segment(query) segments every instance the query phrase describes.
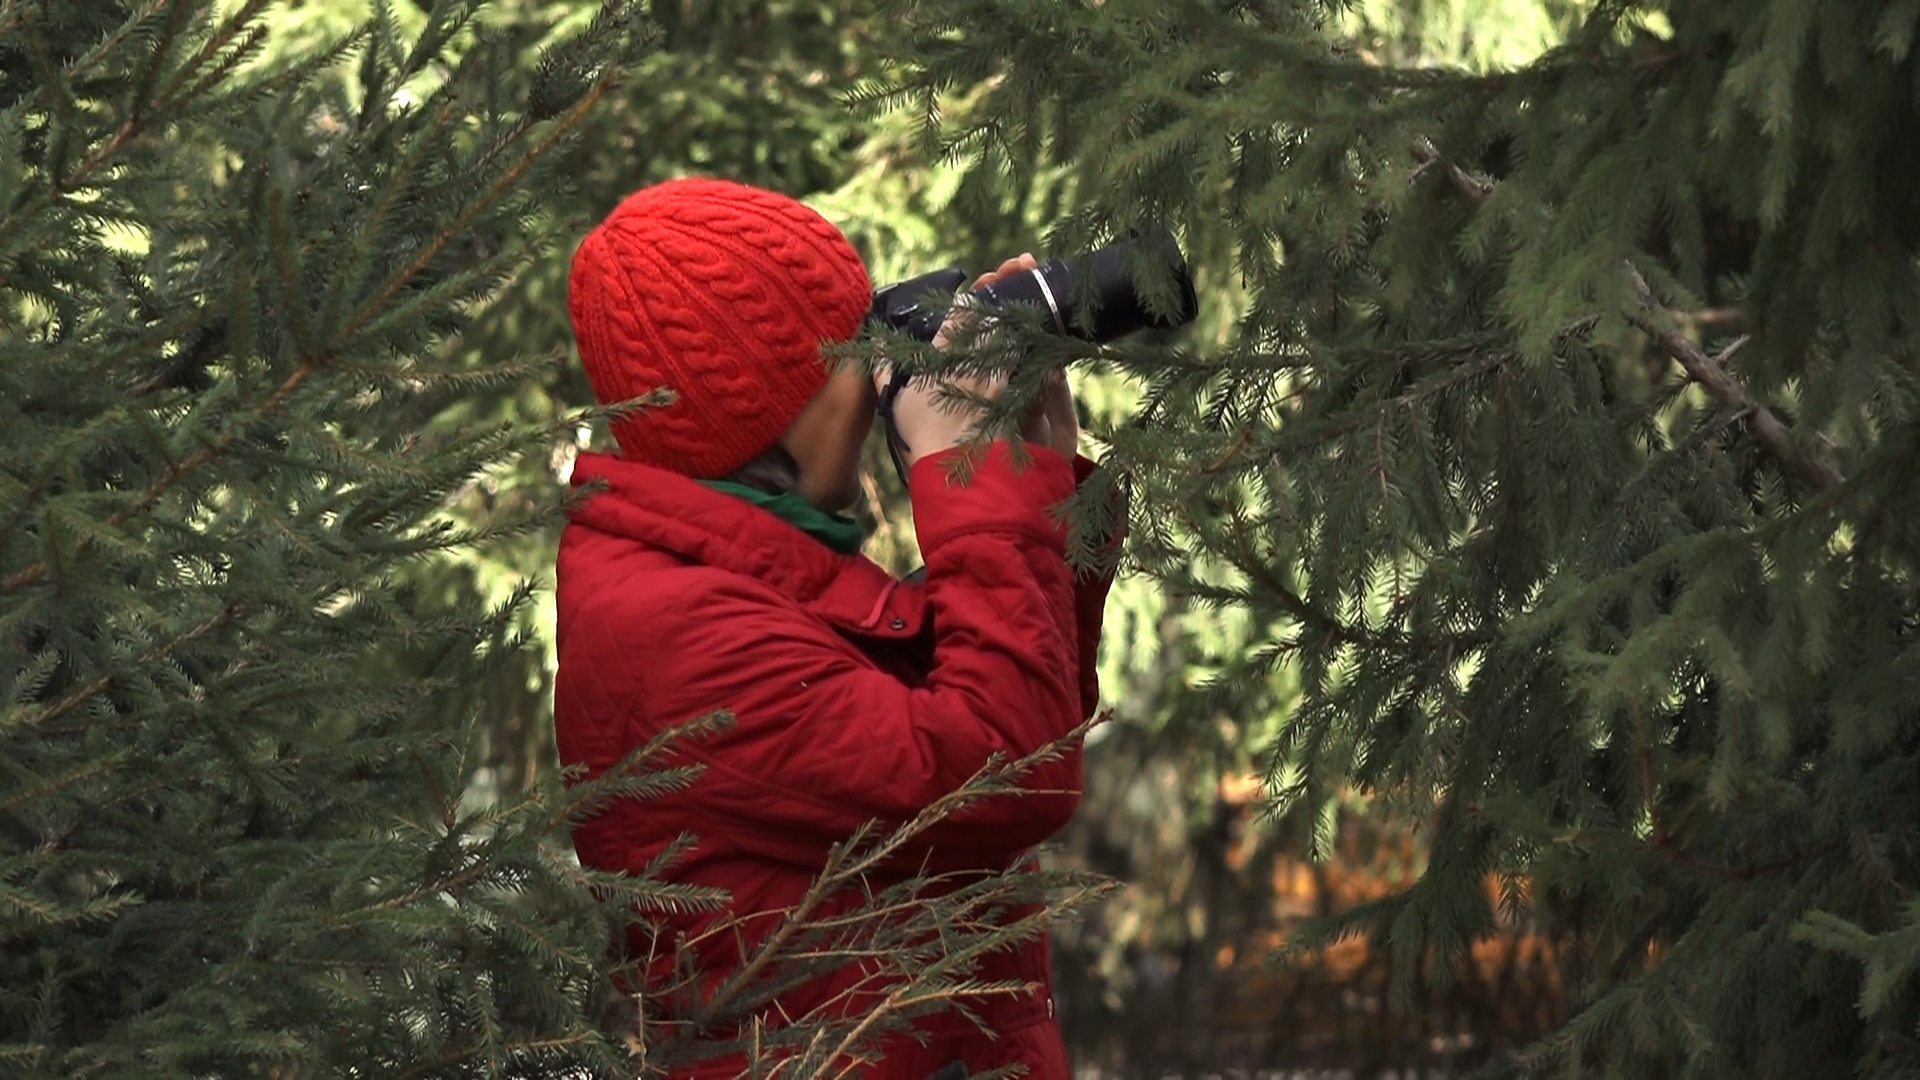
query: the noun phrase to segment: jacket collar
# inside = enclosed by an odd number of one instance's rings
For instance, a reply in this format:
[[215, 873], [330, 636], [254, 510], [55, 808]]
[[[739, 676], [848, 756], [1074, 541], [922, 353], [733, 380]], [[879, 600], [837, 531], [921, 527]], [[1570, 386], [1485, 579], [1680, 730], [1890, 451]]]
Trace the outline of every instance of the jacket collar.
[[923, 590], [905, 586], [863, 555], [841, 555], [787, 521], [754, 505], [668, 471], [607, 455], [586, 453], [576, 459], [571, 481], [577, 495], [587, 495], [568, 512], [576, 524], [638, 542], [697, 564], [750, 576], [791, 597], [802, 609], [842, 628], [880, 637], [908, 637], [920, 632], [927, 615]]

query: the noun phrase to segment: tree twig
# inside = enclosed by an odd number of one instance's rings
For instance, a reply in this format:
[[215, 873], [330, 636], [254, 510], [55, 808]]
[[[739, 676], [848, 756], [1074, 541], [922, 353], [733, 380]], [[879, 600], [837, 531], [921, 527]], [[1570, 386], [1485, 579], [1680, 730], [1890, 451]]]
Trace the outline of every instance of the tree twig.
[[[42, 725], [61, 716], [89, 700], [109, 687], [120, 671], [109, 669], [87, 684], [76, 689], [57, 702], [36, 713], [30, 712], [23, 718], [0, 718], [0, 723], [7, 727], [23, 724]], [[243, 610], [236, 604], [229, 604], [221, 610], [174, 638], [149, 648], [137, 657], [131, 669], [160, 660], [211, 632], [232, 622]]]
[[1412, 141], [1411, 148], [1414, 155], [1421, 163], [1421, 171], [1437, 165], [1443, 167], [1450, 182], [1457, 192], [1472, 205], [1480, 205], [1490, 196], [1493, 186], [1492, 182], [1474, 177], [1457, 164], [1444, 159], [1432, 142], [1424, 136], [1418, 136]]
[[1767, 405], [1757, 399], [1724, 367], [1724, 362], [1747, 343], [1745, 337], [1734, 342], [1717, 358], [1711, 357], [1673, 326], [1666, 312], [1658, 304], [1644, 276], [1629, 262], [1626, 267], [1639, 309], [1629, 320], [1649, 336], [1697, 382], [1721, 403], [1748, 412], [1748, 429], [1773, 455], [1818, 490], [1824, 491], [1840, 485], [1845, 479], [1831, 463], [1795, 444], [1787, 427]]
[[[1676, 317], [1658, 304], [1644, 276], [1630, 262], [1626, 265], [1638, 310], [1629, 314], [1629, 321], [1647, 335], [1720, 402], [1748, 414], [1748, 428], [1769, 452], [1818, 491], [1827, 491], [1845, 482], [1841, 472], [1824, 458], [1795, 444], [1785, 423], [1726, 369], [1726, 361], [1747, 344], [1745, 336], [1730, 344], [1718, 358], [1710, 357], [1673, 323]], [[1454, 189], [1469, 203], [1478, 207], [1490, 195], [1492, 184], [1474, 177], [1444, 157], [1428, 138], [1416, 136], [1410, 149], [1422, 168], [1443, 167]], [[1710, 316], [1720, 322], [1727, 313], [1716, 311], [1694, 317], [1703, 322]]]

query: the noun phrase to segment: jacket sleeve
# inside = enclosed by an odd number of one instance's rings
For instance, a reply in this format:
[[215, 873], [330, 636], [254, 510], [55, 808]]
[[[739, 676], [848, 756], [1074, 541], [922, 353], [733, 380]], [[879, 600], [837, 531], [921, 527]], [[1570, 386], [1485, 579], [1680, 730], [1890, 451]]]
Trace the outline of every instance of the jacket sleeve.
[[[648, 686], [649, 700], [669, 704], [663, 719], [672, 724], [723, 707], [737, 717], [731, 729], [690, 749], [714, 774], [695, 783], [687, 794], [716, 814], [832, 842], [869, 820], [902, 821], [958, 787], [994, 756], [1022, 757], [1070, 732], [1083, 717], [1080, 632], [1086, 593], [1078, 589], [1064, 555], [1065, 529], [1053, 516], [1074, 489], [1074, 471], [1060, 455], [1035, 449], [1031, 464], [1016, 469], [1002, 444], [994, 444], [965, 481], [949, 481], [943, 454], [919, 462], [910, 476], [916, 526], [927, 568], [925, 586], [936, 632], [934, 665], [923, 687], [911, 687], [868, 663], [849, 643], [763, 584], [745, 577], [691, 568], [681, 602], [669, 603], [646, 632], [672, 637], [674, 685]], [[923, 842], [948, 854], [1021, 851], [1060, 829], [1077, 805], [1081, 776], [1079, 750], [1028, 772], [1021, 784], [1033, 794], [995, 796], [970, 805], [926, 834]]]

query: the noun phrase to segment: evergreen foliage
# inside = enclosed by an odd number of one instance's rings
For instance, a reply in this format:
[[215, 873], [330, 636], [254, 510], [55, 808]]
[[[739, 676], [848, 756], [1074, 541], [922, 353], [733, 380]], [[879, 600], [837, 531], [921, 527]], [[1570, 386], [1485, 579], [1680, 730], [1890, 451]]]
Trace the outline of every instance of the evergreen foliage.
[[[553, 533], [562, 486], [508, 503], [475, 496], [576, 444], [597, 411], [489, 412], [488, 405], [549, 377], [553, 347], [479, 361], [472, 353], [475, 316], [571, 230], [565, 149], [625, 74], [644, 69], [660, 31], [617, 0], [537, 28], [482, 0], [391, 8], [339, 25], [262, 0], [235, 3], [0, 0], [0, 675], [0, 1068], [29, 1076], [646, 1074], [751, 1043], [790, 1074], [833, 1069], [915, 1016], [1009, 990], [972, 979], [970, 957], [1046, 927], [1054, 910], [985, 932], [1005, 905], [1100, 891], [1074, 875], [1013, 873], [966, 883], [916, 880], [849, 906], [862, 874], [939, 816], [1008, 784], [1020, 763], [1000, 763], [904, 829], [853, 836], [819, 878], [831, 920], [800, 911], [727, 992], [686, 1005], [704, 1026], [666, 1025], [648, 1003], [684, 987], [633, 987], [608, 945], [651, 911], [721, 904], [723, 896], [669, 883], [672, 858], [634, 880], [582, 871], [564, 842], [564, 825], [608, 798], [647, 798], [699, 780], [658, 760], [669, 739], [636, 749], [627, 768], [569, 790], [550, 769], [525, 784], [500, 782], [490, 691], [526, 675], [528, 582], [486, 597], [456, 567]], [[777, 990], [857, 955], [891, 958], [875, 974], [900, 990], [875, 1014], [767, 1029], [761, 1011]]]
[[[491, 1073], [534, 1072], [569, 1050], [611, 1052], [591, 1023], [609, 926], [625, 904], [714, 902], [658, 883], [592, 881], [553, 842], [556, 828], [591, 794], [546, 786], [482, 807], [462, 801], [474, 778], [471, 686], [522, 648], [511, 619], [527, 597], [428, 609], [400, 578], [404, 568], [537, 525], [532, 515], [455, 528], [442, 509], [449, 495], [550, 436], [525, 427], [422, 440], [411, 421], [474, 384], [518, 378], [511, 366], [467, 374], [435, 360], [467, 310], [533, 249], [520, 227], [555, 144], [604, 90], [606, 73], [633, 45], [618, 7], [543, 60], [536, 78], [508, 88], [485, 50], [452, 51], [480, 5], [442, 3], [418, 38], [402, 40], [387, 9], [338, 39], [276, 63], [261, 63], [270, 4], [88, 2], [0, 7], [0, 320], [5, 320], [0, 555], [6, 708], [0, 727], [0, 1045], [11, 1070], [30, 1075], [243, 1075], [268, 1069], [395, 1075], [480, 1064]], [[684, 783], [671, 772], [629, 782]]]
[[[1561, 1029], [1502, 1067], [1521, 1074], [1754, 1076], [1891, 1075], [1920, 1066], [1916, 683], [1912, 460], [1920, 275], [1920, 70], [1915, 6], [1782, 0], [1547, 6], [1566, 40], [1538, 56], [1445, 64], [1408, 52], [1378, 10], [1304, 0], [1114, 0], [1088, 5], [930, 0], [895, 5], [904, 78], [867, 96], [921, 118], [926, 150], [1019, 181], [1037, 160], [1064, 165], [1085, 207], [1056, 228], [1051, 248], [1068, 251], [1153, 220], [1180, 227], [1207, 286], [1242, 291], [1230, 333], [1093, 351], [1029, 335], [985, 347], [985, 362], [1070, 361], [1128, 372], [1144, 390], [1105, 455], [1134, 491], [1134, 558], [1187, 602], [1240, 613], [1251, 640], [1176, 704], [1199, 727], [1269, 714], [1297, 685], [1300, 702], [1267, 752], [1277, 809], [1304, 821], [1324, 852], [1345, 791], [1369, 793], [1430, 843], [1430, 863], [1416, 885], [1295, 939], [1298, 949], [1361, 933], [1395, 954], [1397, 1008], [1445, 985], [1476, 940], [1522, 920], [1555, 934], [1578, 1007]], [[983, 85], [961, 119], [941, 112], [950, 95]]]

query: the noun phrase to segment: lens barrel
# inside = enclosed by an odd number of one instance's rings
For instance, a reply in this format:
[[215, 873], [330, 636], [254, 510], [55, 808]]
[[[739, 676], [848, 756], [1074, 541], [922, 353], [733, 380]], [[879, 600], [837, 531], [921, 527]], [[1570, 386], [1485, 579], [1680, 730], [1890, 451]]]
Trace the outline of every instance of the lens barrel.
[[[1174, 307], [1161, 314], [1153, 313], [1135, 288], [1130, 268], [1147, 239], [1137, 236], [1098, 250], [1079, 260], [1051, 259], [1035, 269], [1003, 279], [969, 293], [969, 304], [991, 308], [1029, 302], [1045, 311], [1056, 333], [1103, 344], [1143, 329], [1175, 329], [1191, 321], [1198, 311], [1195, 289], [1187, 264], [1172, 233], [1163, 226], [1153, 230], [1150, 257], [1166, 258], [1175, 283]], [[926, 342], [937, 335], [952, 305], [936, 298], [951, 295], [965, 277], [960, 270], [951, 268], [888, 286], [875, 293], [869, 319]], [[1091, 303], [1083, 305], [1079, 273], [1091, 272]]]
[[[1066, 259], [1053, 259], [1032, 270], [1002, 279], [969, 294], [977, 304], [999, 308], [1016, 303], [1031, 303], [1050, 315], [1052, 328], [1059, 334], [1103, 344], [1147, 328], [1174, 329], [1193, 320], [1198, 306], [1192, 278], [1172, 234], [1161, 226], [1157, 246], [1171, 257], [1176, 289], [1174, 309], [1160, 314], [1153, 313], [1135, 287], [1129, 265], [1143, 241], [1137, 237], [1099, 249], [1078, 266]], [[1092, 310], [1083, 310], [1076, 272], [1091, 271]]]

